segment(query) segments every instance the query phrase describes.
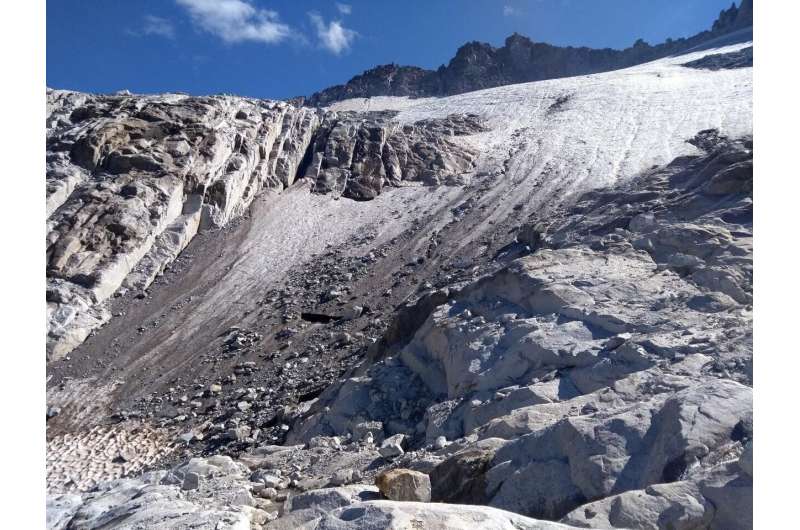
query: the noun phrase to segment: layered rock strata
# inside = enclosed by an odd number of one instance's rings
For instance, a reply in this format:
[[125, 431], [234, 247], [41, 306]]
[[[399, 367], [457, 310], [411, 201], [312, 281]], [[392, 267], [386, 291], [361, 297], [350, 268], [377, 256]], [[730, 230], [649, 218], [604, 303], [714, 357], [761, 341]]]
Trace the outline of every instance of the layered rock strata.
[[96, 96], [48, 90], [47, 169], [47, 191], [48, 359], [57, 359], [82, 342], [91, 331], [111, 317], [102, 304], [121, 287], [139, 262], [141, 266], [127, 284], [139, 288], [146, 287], [156, 274], [184, 248], [201, 227], [223, 226], [242, 213], [262, 188], [290, 186], [320, 118], [314, 110], [297, 109], [288, 104], [221, 97], [195, 98], [178, 95], [152, 96]]
[[325, 113], [280, 102], [229, 97], [147, 96], [96, 96], [48, 89], [47, 168], [47, 354], [50, 361], [63, 357], [111, 317], [105, 303], [118, 289], [144, 290], [201, 230], [222, 227], [242, 216], [262, 189], [281, 190], [293, 184], [298, 176], [311, 179], [317, 192], [338, 194], [357, 199], [375, 198], [384, 186], [398, 186], [410, 181], [428, 185], [458, 181], [473, 168], [475, 151], [449, 138], [484, 130], [475, 116], [458, 116], [405, 125], [394, 122], [391, 114], [359, 116], [352, 113]]

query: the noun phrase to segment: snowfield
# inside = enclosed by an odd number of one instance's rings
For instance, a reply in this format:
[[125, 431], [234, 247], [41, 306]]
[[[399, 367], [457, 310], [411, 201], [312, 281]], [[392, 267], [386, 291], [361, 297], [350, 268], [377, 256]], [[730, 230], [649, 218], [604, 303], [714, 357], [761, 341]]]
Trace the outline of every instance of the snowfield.
[[[548, 185], [558, 185], [565, 192], [581, 192], [592, 188], [612, 185], [654, 165], [664, 164], [679, 156], [697, 154], [697, 149], [685, 142], [702, 129], [716, 128], [723, 134], [734, 137], [752, 133], [752, 68], [712, 71], [691, 69], [680, 65], [708, 55], [732, 52], [753, 45], [747, 42], [663, 59], [626, 69], [591, 75], [506, 86], [441, 98], [380, 97], [348, 100], [331, 105], [330, 109], [364, 111], [397, 110], [400, 122], [412, 122], [422, 119], [441, 118], [454, 113], [476, 113], [487, 119], [491, 131], [477, 135], [471, 140], [483, 150], [482, 169], [491, 171], [498, 161], [509, 160], [508, 178], [527, 194], [546, 172]], [[508, 152], [508, 145], [514, 145], [513, 153]]]

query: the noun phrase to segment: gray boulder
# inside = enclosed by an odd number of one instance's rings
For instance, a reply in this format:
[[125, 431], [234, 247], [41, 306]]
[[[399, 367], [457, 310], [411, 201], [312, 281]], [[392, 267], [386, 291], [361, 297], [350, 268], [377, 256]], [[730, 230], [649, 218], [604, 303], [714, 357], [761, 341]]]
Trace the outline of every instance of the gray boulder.
[[379, 499], [380, 495], [377, 487], [365, 485], [350, 485], [314, 490], [290, 496], [285, 503], [284, 510], [289, 513], [301, 510], [316, 509], [325, 512], [329, 511], [358, 502]]

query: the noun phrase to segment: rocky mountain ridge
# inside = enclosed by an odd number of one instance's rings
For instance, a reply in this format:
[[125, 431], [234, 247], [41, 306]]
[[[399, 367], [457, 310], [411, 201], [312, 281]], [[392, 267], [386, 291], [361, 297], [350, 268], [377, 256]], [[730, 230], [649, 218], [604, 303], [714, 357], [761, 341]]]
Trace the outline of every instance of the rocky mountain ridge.
[[562, 47], [536, 42], [525, 36], [515, 33], [507, 38], [503, 46], [496, 48], [486, 43], [474, 41], [463, 45], [447, 65], [442, 65], [436, 70], [428, 70], [414, 66], [380, 65], [354, 77], [344, 84], [327, 88], [307, 98], [297, 98], [310, 106], [327, 106], [334, 102], [352, 98], [368, 98], [376, 96], [395, 96], [418, 97], [445, 96], [505, 85], [595, 73], [620, 69], [672, 55], [683, 53], [715, 40], [719, 46], [723, 38], [746, 40], [752, 40], [752, 0], [743, 0], [738, 8], [735, 4], [722, 11], [710, 29], [688, 38], [670, 39], [663, 43], [653, 46], [639, 39], [630, 47], [622, 50], [579, 47]]

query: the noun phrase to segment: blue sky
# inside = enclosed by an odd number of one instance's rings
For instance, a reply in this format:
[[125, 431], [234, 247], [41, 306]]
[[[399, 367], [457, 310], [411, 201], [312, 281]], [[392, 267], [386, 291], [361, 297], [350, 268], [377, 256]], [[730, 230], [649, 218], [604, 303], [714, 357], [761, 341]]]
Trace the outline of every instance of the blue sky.
[[136, 93], [180, 91], [196, 94], [228, 93], [263, 98], [282, 98], [310, 94], [327, 86], [342, 83], [369, 67], [392, 62], [434, 68], [448, 61], [459, 46], [472, 39], [498, 45], [514, 30], [538, 41], [561, 45], [625, 48], [641, 37], [654, 44], [671, 37], [689, 36], [708, 28], [721, 9], [729, 7], [731, 0], [349, 0], [341, 2], [321, 0], [47, 0], [46, 80], [49, 87], [106, 93], [126, 88]]

